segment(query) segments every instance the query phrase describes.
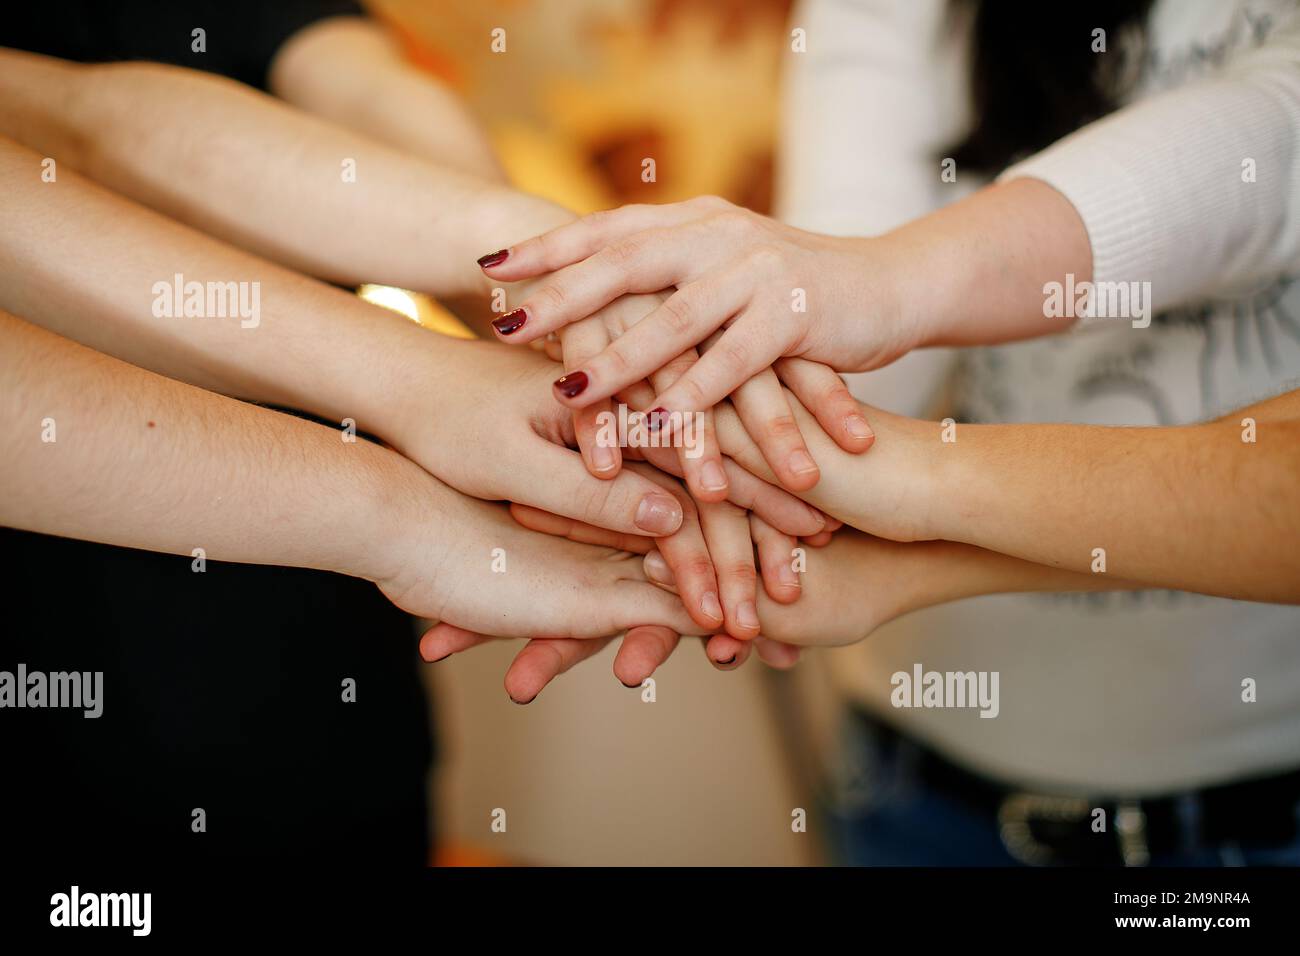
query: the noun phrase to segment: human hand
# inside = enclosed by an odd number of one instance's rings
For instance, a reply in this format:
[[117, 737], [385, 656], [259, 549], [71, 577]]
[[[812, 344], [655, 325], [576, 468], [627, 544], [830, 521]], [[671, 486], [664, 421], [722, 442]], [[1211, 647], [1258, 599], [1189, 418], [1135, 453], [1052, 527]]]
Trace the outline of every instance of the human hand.
[[388, 491], [384, 509], [387, 525], [376, 537], [373, 554], [365, 556], [364, 576], [373, 580], [390, 600], [407, 612], [473, 630], [508, 636], [535, 636], [598, 639], [646, 624], [667, 627], [678, 633], [699, 633], [702, 629], [691, 620], [679, 598], [647, 583], [638, 554], [539, 534], [513, 521], [505, 507], [468, 498], [411, 465]]
[[[734, 390], [729, 399], [782, 485], [796, 492], [815, 486], [820, 474], [798, 427], [794, 424], [781, 385], [786, 384], [814, 414], [821, 426], [846, 452], [861, 452], [869, 448], [874, 436], [840, 377], [826, 365], [801, 359], [783, 359], [772, 369], [764, 369]], [[655, 311], [669, 296], [663, 295], [623, 295], [591, 316], [562, 328], [546, 352], [569, 370], [581, 367]], [[725, 473], [721, 469], [711, 410], [697, 411], [693, 433], [700, 437], [698, 453], [681, 459], [688, 486], [698, 501], [720, 501], [726, 497]], [[656, 408], [654, 395], [668, 390], [699, 361], [699, 352], [692, 346], [649, 374], [647, 381], [632, 384], [615, 395], [637, 410], [647, 412]], [[617, 455], [608, 451], [588, 452], [598, 446], [599, 422], [613, 411], [611, 399], [606, 398], [574, 410], [575, 431], [594, 474], [611, 473], [617, 469]], [[594, 463], [596, 454], [604, 456], [599, 464]], [[635, 389], [640, 401], [631, 399]]]
[[[883, 365], [919, 344], [916, 331], [904, 328], [891, 286], [889, 260], [883, 240], [834, 238], [803, 232], [709, 196], [664, 206], [631, 206], [588, 216], [500, 252], [484, 269], [497, 281], [517, 280], [554, 271], [520, 306], [510, 341], [528, 342], [590, 315], [623, 293], [677, 289], [654, 314], [557, 383], [556, 396], [571, 407], [585, 407], [646, 376], [727, 324], [718, 346], [657, 398], [655, 407], [669, 413], [705, 410], [783, 356], [800, 356], [826, 363], [837, 370], [863, 370]], [[839, 423], [851, 438], [859, 428]]]

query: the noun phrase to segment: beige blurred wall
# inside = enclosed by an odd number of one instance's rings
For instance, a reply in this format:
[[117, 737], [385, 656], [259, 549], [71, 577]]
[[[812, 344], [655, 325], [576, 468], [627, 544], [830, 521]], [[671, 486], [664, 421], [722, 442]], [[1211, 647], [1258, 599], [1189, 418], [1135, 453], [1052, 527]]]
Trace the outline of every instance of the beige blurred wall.
[[[791, 832], [792, 808], [813, 809], [813, 798], [782, 744], [766, 682], [779, 676], [764, 674], [755, 657], [738, 671], [719, 673], [707, 663], [697, 641], [688, 641], [656, 674], [656, 702], [643, 702], [639, 691], [625, 688], [612, 675], [613, 646], [559, 678], [533, 704], [513, 704], [501, 687], [505, 668], [522, 643], [507, 642], [452, 657], [426, 670], [436, 702], [444, 750], [435, 800], [442, 837], [524, 863], [555, 865], [802, 865], [817, 862], [819, 850], [814, 825], [804, 834]], [[506, 810], [506, 833], [490, 831], [495, 808]]]

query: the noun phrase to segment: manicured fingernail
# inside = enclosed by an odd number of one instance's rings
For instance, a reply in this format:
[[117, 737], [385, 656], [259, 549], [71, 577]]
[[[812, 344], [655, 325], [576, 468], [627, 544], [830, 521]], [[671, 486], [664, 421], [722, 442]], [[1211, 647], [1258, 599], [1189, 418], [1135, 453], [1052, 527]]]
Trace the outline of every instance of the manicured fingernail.
[[705, 593], [702, 597], [700, 602], [701, 610], [704, 616], [712, 620], [723, 621], [723, 614], [720, 602], [718, 596], [715, 592], [710, 591]]
[[736, 613], [737, 623], [746, 628], [758, 628], [760, 624], [756, 609], [755, 603], [751, 601], [746, 601], [741, 603], [737, 606]]
[[845, 427], [846, 431], [852, 438], [859, 439], [864, 439], [873, 437], [874, 433], [865, 419], [859, 415], [849, 415], [845, 420]]
[[659, 552], [651, 551], [645, 557], [643, 563], [644, 571], [649, 579], [659, 584], [670, 585], [674, 584], [674, 579], [672, 573], [665, 560]]
[[717, 664], [721, 666], [727, 666], [732, 664], [736, 661], [737, 657], [734, 653], [731, 657], [725, 660], [717, 661]]
[[808, 453], [801, 449], [793, 452], [789, 455], [787, 460], [788, 466], [793, 473], [798, 474], [805, 474], [817, 471], [817, 465]]
[[642, 499], [638, 506], [634, 521], [637, 527], [646, 532], [657, 535], [668, 535], [676, 531], [682, 522], [682, 509], [675, 497], [663, 494], [649, 494]]
[[505, 262], [509, 254], [509, 249], [503, 249], [481, 257], [476, 261], [480, 268], [489, 268], [497, 266]]
[[553, 387], [565, 397], [570, 399], [579, 395], [587, 388], [589, 381], [587, 374], [581, 371], [567, 373], [553, 383]]
[[717, 491], [727, 487], [727, 481], [725, 472], [719, 463], [715, 461], [708, 461], [701, 470], [701, 484], [707, 491]]
[[598, 472], [607, 472], [613, 470], [617, 465], [617, 460], [613, 447], [598, 445], [591, 451], [592, 465], [594, 470]]
[[527, 319], [526, 310], [521, 308], [506, 314], [492, 321], [492, 325], [500, 335], [507, 336], [513, 334], [523, 327]]
[[668, 423], [670, 414], [666, 408], [662, 407], [658, 407], [647, 413], [647, 424], [650, 431], [654, 432], [658, 432], [664, 425]]

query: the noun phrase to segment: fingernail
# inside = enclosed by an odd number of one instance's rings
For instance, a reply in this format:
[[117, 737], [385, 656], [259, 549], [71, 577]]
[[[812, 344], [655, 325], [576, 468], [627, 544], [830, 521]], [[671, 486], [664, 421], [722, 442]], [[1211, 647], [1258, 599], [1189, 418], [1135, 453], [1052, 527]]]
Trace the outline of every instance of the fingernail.
[[672, 534], [680, 526], [682, 519], [681, 506], [673, 496], [662, 494], [649, 494], [644, 497], [639, 504], [634, 520], [637, 527], [652, 534], [661, 535]]
[[612, 470], [616, 467], [617, 462], [614, 449], [606, 446], [598, 445], [591, 451], [592, 464], [595, 471], [600, 472], [607, 472]]
[[704, 616], [712, 620], [723, 621], [723, 614], [719, 598], [715, 592], [710, 591], [705, 593], [702, 597], [700, 602], [701, 610]]
[[701, 473], [701, 484], [706, 490], [717, 491], [727, 487], [727, 481], [725, 473], [719, 462], [709, 461], [703, 467]]
[[746, 601], [741, 603], [737, 606], [736, 613], [737, 622], [742, 626], [748, 628], [758, 628], [760, 624], [757, 613], [755, 603], [751, 601]]
[[673, 576], [665, 560], [659, 552], [651, 551], [645, 557], [643, 563], [644, 570], [648, 578], [657, 583], [669, 585], [674, 583]]
[[534, 697], [524, 701], [517, 700], [511, 697], [512, 702], [518, 705], [525, 705], [529, 704], [537, 698]]
[[801, 449], [793, 452], [789, 455], [787, 460], [788, 466], [793, 473], [798, 474], [806, 474], [817, 470], [817, 465], [808, 453]]
[[845, 428], [847, 433], [852, 437], [856, 439], [864, 439], [873, 437], [874, 433], [865, 419], [859, 415], [849, 415], [845, 420]]
[[497, 266], [506, 261], [509, 254], [509, 249], [503, 249], [478, 258], [477, 263], [480, 268], [489, 268]]
[[733, 664], [736, 660], [737, 656], [733, 654], [731, 657], [725, 660], [717, 661], [717, 664], [721, 666], [725, 666]]
[[519, 308], [492, 321], [492, 325], [500, 335], [507, 336], [513, 334], [523, 327], [527, 319], [526, 309]]
[[441, 656], [428, 662], [429, 663], [437, 663], [442, 661], [446, 659], [451, 655], [449, 654], [445, 654]]
[[641, 684], [631, 684], [624, 682], [620, 681], [626, 688], [631, 689], [640, 689]]
[[670, 414], [666, 408], [662, 407], [658, 407], [647, 413], [647, 424], [650, 431], [655, 432], [659, 431], [668, 422]]
[[554, 388], [567, 398], [573, 398], [579, 395], [587, 388], [589, 381], [587, 374], [581, 371], [567, 373], [553, 383]]
[[800, 588], [801, 584], [798, 574], [789, 563], [783, 561], [778, 565], [777, 576], [779, 583], [786, 587]]

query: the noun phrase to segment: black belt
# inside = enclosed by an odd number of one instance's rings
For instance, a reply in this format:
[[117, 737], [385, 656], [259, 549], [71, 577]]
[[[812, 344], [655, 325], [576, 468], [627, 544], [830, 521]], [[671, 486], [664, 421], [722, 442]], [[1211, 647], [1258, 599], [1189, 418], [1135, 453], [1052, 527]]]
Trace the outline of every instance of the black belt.
[[870, 716], [862, 714], [872, 734], [886, 753], [906, 749], [906, 766], [921, 782], [997, 819], [1002, 840], [1008, 851], [1021, 862], [1039, 865], [1144, 865], [1153, 856], [1194, 848], [1232, 843], [1258, 847], [1285, 845], [1298, 837], [1297, 809], [1300, 804], [1300, 771], [1151, 798], [1123, 799], [1093, 795], [1065, 796], [1010, 787], [968, 770]]

